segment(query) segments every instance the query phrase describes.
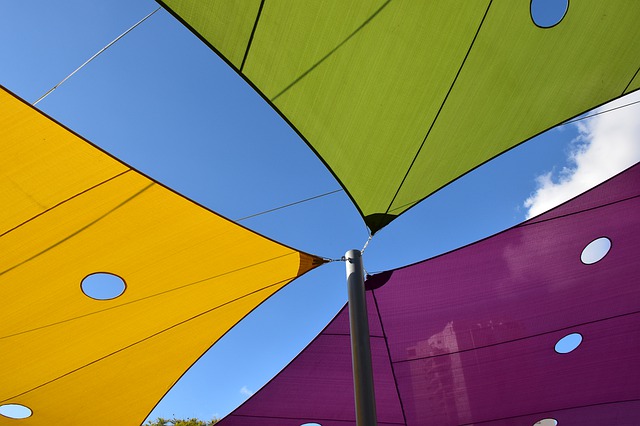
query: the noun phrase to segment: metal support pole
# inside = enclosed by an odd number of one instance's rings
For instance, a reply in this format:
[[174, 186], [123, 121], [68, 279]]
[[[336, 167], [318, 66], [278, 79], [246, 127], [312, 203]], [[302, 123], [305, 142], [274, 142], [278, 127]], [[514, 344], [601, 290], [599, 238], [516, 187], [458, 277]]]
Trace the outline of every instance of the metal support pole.
[[359, 250], [349, 250], [345, 255], [348, 292], [352, 359], [357, 426], [377, 426], [374, 388], [370, 344], [369, 329], [365, 293], [363, 269], [361, 253]]

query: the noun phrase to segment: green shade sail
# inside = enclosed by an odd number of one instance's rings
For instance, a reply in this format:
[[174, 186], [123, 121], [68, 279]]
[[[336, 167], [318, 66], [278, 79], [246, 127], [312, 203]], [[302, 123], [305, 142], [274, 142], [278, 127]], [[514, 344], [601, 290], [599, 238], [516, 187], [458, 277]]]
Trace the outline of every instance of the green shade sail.
[[640, 2], [633, 0], [585, 0], [571, 2], [561, 21], [550, 28], [538, 27], [531, 16], [530, 0], [440, 1], [249, 0], [239, 1], [166, 0], [160, 2], [229, 63], [273, 105], [327, 165], [347, 191], [373, 233], [424, 198], [497, 155], [566, 120], [640, 87], [638, 72], [640, 64]]

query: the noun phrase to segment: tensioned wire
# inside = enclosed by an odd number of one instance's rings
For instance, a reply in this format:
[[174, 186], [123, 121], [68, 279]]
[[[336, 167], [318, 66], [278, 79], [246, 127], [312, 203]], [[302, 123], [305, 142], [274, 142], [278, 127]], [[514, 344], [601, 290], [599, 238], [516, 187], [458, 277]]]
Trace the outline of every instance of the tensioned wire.
[[[55, 85], [40, 97], [32, 104], [34, 106], [45, 98], [59, 87], [75, 74], [101, 54], [161, 9], [161, 7], [159, 7], [148, 14], [110, 42], [67, 76], [57, 84]], [[280, 206], [242, 217], [234, 221], [238, 222], [246, 220], [310, 201], [330, 195], [339, 192], [345, 191], [341, 188], [310, 197]], [[593, 114], [587, 115], [563, 122], [558, 127], [597, 116], [640, 103], [640, 101], [636, 101], [625, 104], [606, 110], [601, 111]], [[371, 238], [371, 236], [361, 251], [364, 252]], [[409, 203], [392, 210], [392, 211], [414, 203], [418, 201]]]
[[557, 126], [558, 127], [568, 124], [587, 119], [606, 113], [621, 109], [636, 104], [640, 103], [640, 99], [639, 101], [629, 102], [631, 103], [621, 105], [610, 109], [587, 115], [570, 120], [564, 122]]
[[118, 41], [134, 29], [145, 21], [154, 14], [162, 8], [158, 6], [158, 8], [151, 12], [113, 40], [87, 60], [81, 65], [57, 84], [55, 85], [33, 103], [34, 106], [49, 95], [76, 73], [85, 66]]
[[[31, 104], [34, 106], [44, 99], [53, 92], [70, 78], [96, 58], [121, 39], [161, 9], [161, 7], [159, 7], [148, 14], [141, 19], [106, 45], [58, 83], [51, 88], [41, 96], [34, 102]], [[246, 216], [235, 220], [237, 222], [243, 221], [251, 218], [269, 213], [309, 201], [343, 191], [343, 189], [338, 189], [310, 197], [270, 209]]]
[[[235, 220], [237, 222], [243, 221], [252, 218], [277, 211], [286, 208], [324, 197], [336, 193], [345, 191], [342, 188], [340, 189], [334, 190], [321, 194], [283, 205], [246, 216]], [[640, 100], [625, 104], [612, 108], [566, 121], [555, 127], [558, 127], [584, 120], [592, 118], [596, 116], [611, 112], [637, 104], [640, 104]], [[369, 239], [361, 251], [365, 250], [371, 238]], [[411, 203], [407, 203], [406, 205], [413, 204]], [[397, 207], [402, 209], [403, 206]]]
[[270, 209], [257, 213], [246, 216], [235, 220], [237, 222], [243, 221], [251, 218], [269, 213], [289, 207], [320, 198], [325, 196], [344, 191], [343, 189], [339, 189], [331, 191], [325, 193], [307, 198], [294, 202]]

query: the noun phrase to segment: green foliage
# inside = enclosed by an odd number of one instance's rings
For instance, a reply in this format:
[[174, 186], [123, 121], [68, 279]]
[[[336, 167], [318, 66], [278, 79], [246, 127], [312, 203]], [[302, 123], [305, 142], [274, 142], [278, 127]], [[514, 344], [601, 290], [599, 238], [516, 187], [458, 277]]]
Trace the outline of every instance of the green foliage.
[[150, 420], [142, 426], [211, 426], [217, 423], [218, 419], [213, 419], [210, 421], [205, 421], [194, 418], [184, 419], [175, 419], [177, 418], [170, 419], [158, 418], [154, 421]]

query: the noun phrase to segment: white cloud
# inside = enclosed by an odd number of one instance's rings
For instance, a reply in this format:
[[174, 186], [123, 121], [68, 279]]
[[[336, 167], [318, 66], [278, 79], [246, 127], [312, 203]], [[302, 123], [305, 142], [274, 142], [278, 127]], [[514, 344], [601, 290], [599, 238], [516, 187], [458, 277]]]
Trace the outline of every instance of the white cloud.
[[249, 390], [246, 386], [243, 386], [240, 390], [239, 392], [243, 395], [249, 397], [253, 395], [253, 392]]
[[[626, 169], [640, 160], [640, 103], [613, 111], [604, 113], [589, 119], [571, 124], [578, 127], [579, 135], [573, 142], [567, 160], [568, 164], [558, 173], [549, 172], [537, 177], [538, 189], [524, 202], [528, 218], [538, 215], [566, 201]], [[640, 92], [635, 93], [603, 106], [594, 112], [604, 111], [640, 100]]]

